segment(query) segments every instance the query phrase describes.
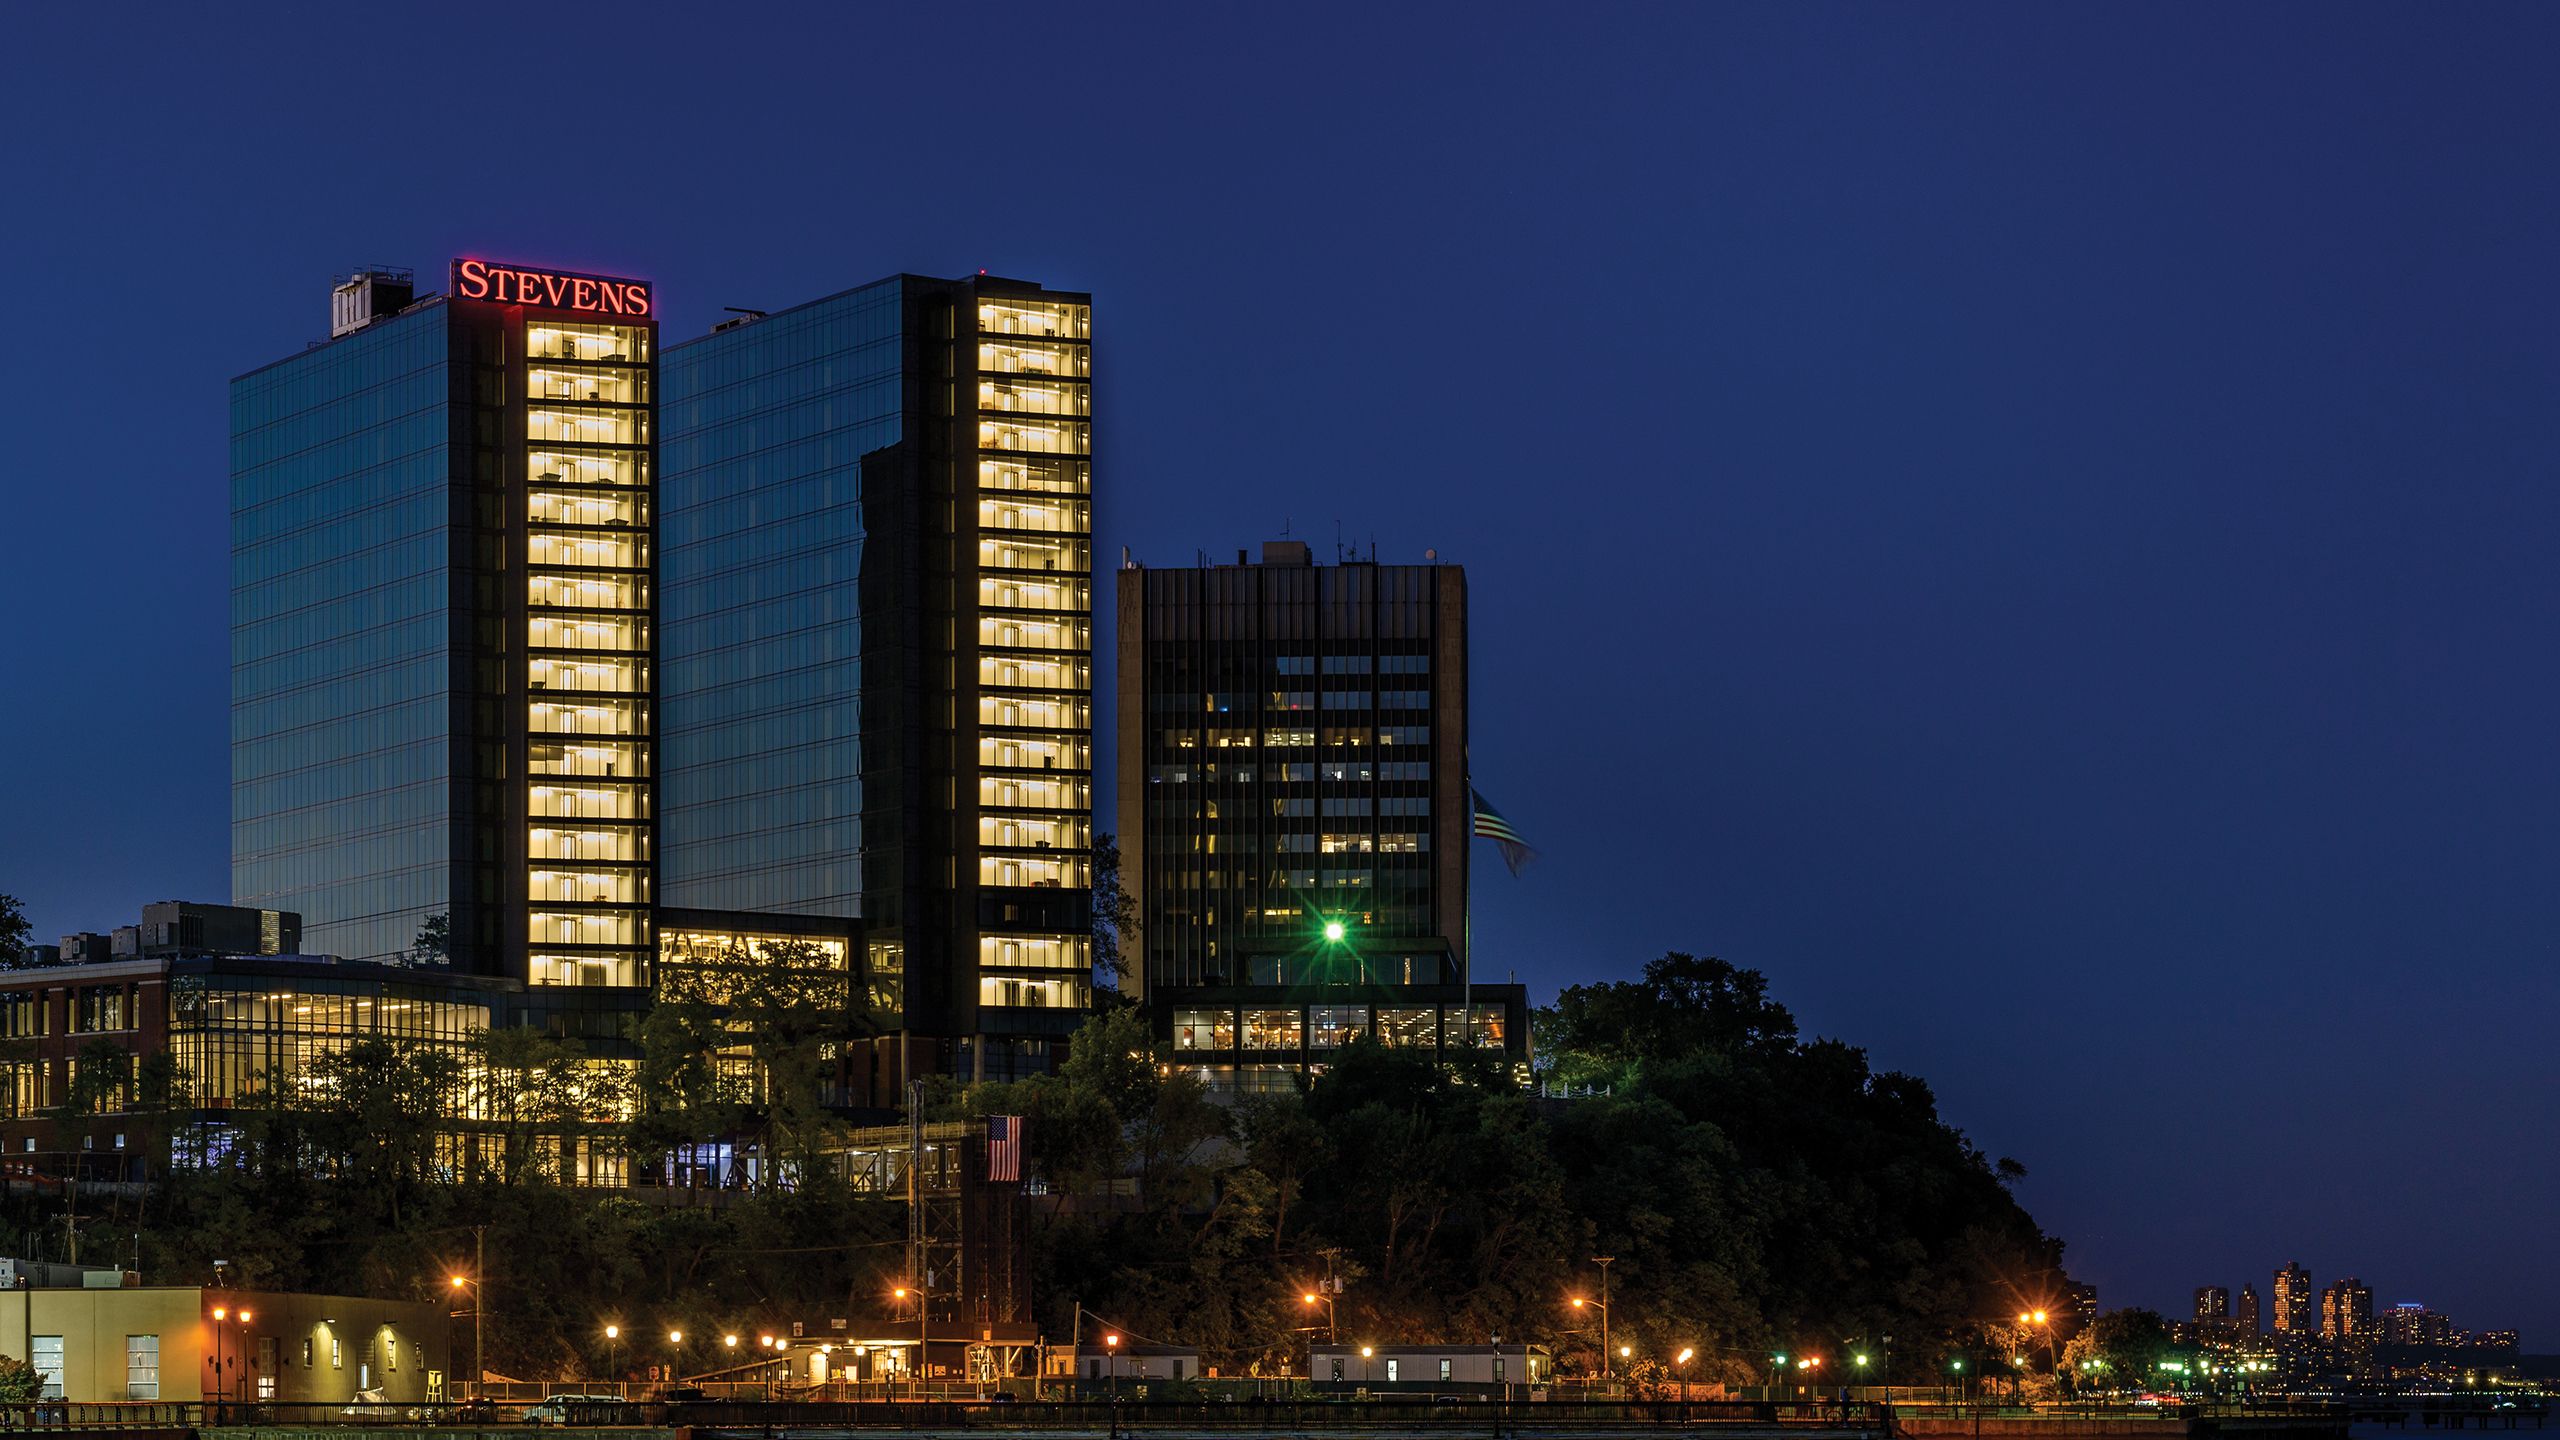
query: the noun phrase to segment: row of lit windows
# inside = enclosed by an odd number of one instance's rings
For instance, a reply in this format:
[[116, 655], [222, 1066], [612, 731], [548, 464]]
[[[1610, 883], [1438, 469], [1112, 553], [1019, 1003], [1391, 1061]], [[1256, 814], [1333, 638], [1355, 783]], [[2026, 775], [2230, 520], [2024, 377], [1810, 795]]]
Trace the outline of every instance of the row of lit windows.
[[1091, 791], [1089, 782], [1078, 779], [1034, 779], [990, 775], [981, 777], [979, 783], [979, 801], [982, 806], [1003, 809], [1037, 809], [1082, 812], [1089, 810]]
[[1090, 588], [1087, 582], [1073, 579], [1027, 580], [1014, 577], [984, 577], [979, 584], [978, 600], [982, 607], [997, 609], [1018, 609], [1080, 615], [1090, 613]]
[[[1320, 673], [1327, 675], [1366, 675], [1372, 673], [1372, 657], [1365, 654], [1333, 654], [1321, 657], [1320, 668], [1318, 657], [1306, 655], [1284, 655], [1273, 657], [1274, 672], [1285, 675], [1310, 675]], [[1428, 674], [1430, 669], [1430, 656], [1415, 654], [1395, 654], [1375, 657], [1375, 672], [1383, 674]]]
[[1086, 771], [1091, 769], [1090, 745], [1078, 737], [990, 736], [979, 739], [978, 758], [981, 766], [1008, 769]]
[[[544, 324], [527, 327], [527, 353], [565, 364], [529, 364], [527, 376], [527, 566], [646, 570], [650, 561], [646, 491], [581, 492], [547, 488], [577, 483], [645, 484], [647, 460], [639, 451], [562, 450], [557, 444], [644, 446], [652, 420], [647, 409], [592, 409], [562, 401], [641, 406], [650, 400], [648, 371], [615, 367], [646, 358], [650, 331], [637, 327]], [[527, 914], [528, 978], [534, 984], [633, 985], [644, 983], [652, 894], [650, 874], [630, 863], [647, 858], [646, 834], [537, 823], [529, 849], [526, 895], [531, 904], [630, 907], [603, 911], [533, 909]], [[531, 649], [634, 652], [630, 657], [529, 655], [526, 721], [531, 733], [647, 737], [650, 727], [646, 701], [561, 701], [555, 692], [639, 694], [651, 689], [646, 617], [535, 614], [528, 620]], [[639, 822], [649, 816], [647, 746], [637, 737], [619, 745], [530, 744], [527, 813], [536, 818]], [[603, 581], [528, 572], [527, 597], [530, 606], [638, 610], [648, 601], [646, 580], [638, 576]], [[546, 525], [596, 526], [602, 531], [542, 529]], [[618, 783], [560, 784], [562, 776]], [[545, 953], [543, 947], [576, 947], [588, 953]]]
[[981, 615], [978, 626], [978, 641], [981, 646], [1010, 650], [1041, 650], [1081, 653], [1091, 649], [1090, 625], [1080, 618], [1042, 619], [1009, 615]]
[[1031, 659], [1013, 655], [980, 655], [978, 666], [978, 680], [981, 685], [1013, 688], [1083, 691], [1090, 683], [1090, 666], [1081, 658], [1081, 652], [1063, 652], [1080, 658], [1052, 660]]
[[978, 327], [982, 335], [1029, 336], [1083, 341], [1090, 338], [1090, 305], [1059, 301], [980, 299], [978, 306]]
[[1146, 769], [1150, 783], [1161, 784], [1205, 783], [1314, 782], [1323, 770], [1325, 779], [1338, 782], [1354, 782], [1370, 779], [1373, 770], [1377, 780], [1402, 783], [1429, 780], [1429, 762], [1382, 762], [1369, 766], [1321, 765], [1311, 762], [1255, 764], [1248, 762], [1204, 761], [1152, 764]]
[[981, 490], [1082, 495], [1090, 492], [1089, 461], [1058, 457], [1003, 456], [982, 458], [979, 463], [979, 486]]
[[981, 379], [978, 386], [978, 406], [982, 412], [1000, 412], [1006, 415], [1039, 415], [1084, 416], [1090, 413], [1089, 386], [1071, 381], [1005, 380], [989, 377]]
[[1080, 698], [1052, 699], [992, 694], [979, 696], [978, 719], [982, 726], [1080, 731], [1091, 727], [1090, 706]]
[[1174, 1019], [1174, 1045], [1177, 1050], [1273, 1050], [1339, 1047], [1365, 1037], [1395, 1048], [1433, 1048], [1445, 1040], [1453, 1046], [1502, 1049], [1510, 1032], [1507, 1008], [1498, 1002], [1461, 1007], [1334, 1005], [1177, 1010]]
[[981, 537], [978, 547], [978, 562], [982, 568], [1039, 572], [1086, 573], [1090, 571], [1091, 551], [1089, 542], [1081, 539], [1047, 541], [1008, 535]]

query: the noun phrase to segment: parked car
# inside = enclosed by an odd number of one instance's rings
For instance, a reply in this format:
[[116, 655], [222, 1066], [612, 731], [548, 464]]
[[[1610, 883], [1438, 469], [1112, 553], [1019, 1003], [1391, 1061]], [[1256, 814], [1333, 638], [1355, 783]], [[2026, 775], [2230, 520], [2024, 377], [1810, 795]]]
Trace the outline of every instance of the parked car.
[[354, 1400], [342, 1408], [339, 1414], [342, 1421], [354, 1424], [394, 1424], [419, 1422], [435, 1418], [437, 1407], [410, 1402], [389, 1402], [381, 1389], [358, 1391]]
[[556, 1394], [525, 1407], [524, 1422], [532, 1425], [622, 1425], [639, 1423], [638, 1407], [616, 1396], [580, 1394]]
[[640, 1423], [657, 1426], [670, 1424], [677, 1405], [710, 1400], [709, 1393], [697, 1386], [679, 1385], [660, 1388], [650, 1393], [640, 1407]]

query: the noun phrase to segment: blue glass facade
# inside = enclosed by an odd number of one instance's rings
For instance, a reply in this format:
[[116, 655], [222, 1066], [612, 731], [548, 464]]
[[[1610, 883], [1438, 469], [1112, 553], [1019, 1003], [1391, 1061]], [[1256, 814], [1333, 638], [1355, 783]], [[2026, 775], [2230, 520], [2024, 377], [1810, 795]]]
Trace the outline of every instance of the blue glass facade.
[[671, 906], [845, 917], [863, 914], [863, 604], [865, 458], [902, 440], [905, 396], [903, 284], [895, 278], [784, 311], [667, 350], [663, 364], [661, 521], [661, 903]]
[[429, 916], [452, 911], [457, 814], [450, 736], [458, 664], [449, 600], [455, 588], [451, 341], [444, 307], [429, 305], [237, 380], [231, 389], [233, 892], [239, 904], [302, 912], [307, 951], [377, 959], [406, 949]]
[[332, 340], [235, 380], [232, 393], [234, 893], [257, 907], [301, 912], [307, 949], [354, 959], [399, 959], [445, 922], [444, 960], [457, 970], [551, 986], [634, 988], [645, 985], [653, 937], [655, 331], [649, 319], [414, 296], [408, 273], [384, 270], [340, 284], [332, 308], [351, 300]]
[[954, 1041], [943, 1059], [967, 1073], [1008, 1074], [1035, 1067], [1090, 993], [1090, 302], [1015, 280], [900, 276], [771, 315], [752, 316], [666, 352], [662, 369], [660, 891], [665, 906], [857, 919], [865, 996], [883, 1026]]

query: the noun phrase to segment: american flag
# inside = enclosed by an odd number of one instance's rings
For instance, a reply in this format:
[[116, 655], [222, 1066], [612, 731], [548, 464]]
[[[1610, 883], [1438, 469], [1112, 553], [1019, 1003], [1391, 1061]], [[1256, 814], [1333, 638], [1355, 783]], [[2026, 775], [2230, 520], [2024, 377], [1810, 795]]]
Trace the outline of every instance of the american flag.
[[1473, 832], [1477, 837], [1494, 839], [1498, 851], [1512, 874], [1517, 877], [1524, 865], [1537, 858], [1537, 852], [1528, 846], [1506, 817], [1502, 816], [1485, 797], [1471, 786], [1470, 791], [1473, 808]]
[[1021, 1182], [1023, 1121], [1021, 1117], [998, 1115], [988, 1117], [988, 1179], [992, 1182]]

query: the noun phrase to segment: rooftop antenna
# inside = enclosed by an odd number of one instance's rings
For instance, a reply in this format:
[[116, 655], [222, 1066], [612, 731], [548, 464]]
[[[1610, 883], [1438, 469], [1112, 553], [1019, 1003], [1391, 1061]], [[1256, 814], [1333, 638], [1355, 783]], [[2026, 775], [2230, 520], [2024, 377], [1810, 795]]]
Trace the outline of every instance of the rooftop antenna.
[[1337, 516], [1337, 564], [1342, 563], [1344, 551], [1342, 535], [1343, 529], [1343, 522]]

